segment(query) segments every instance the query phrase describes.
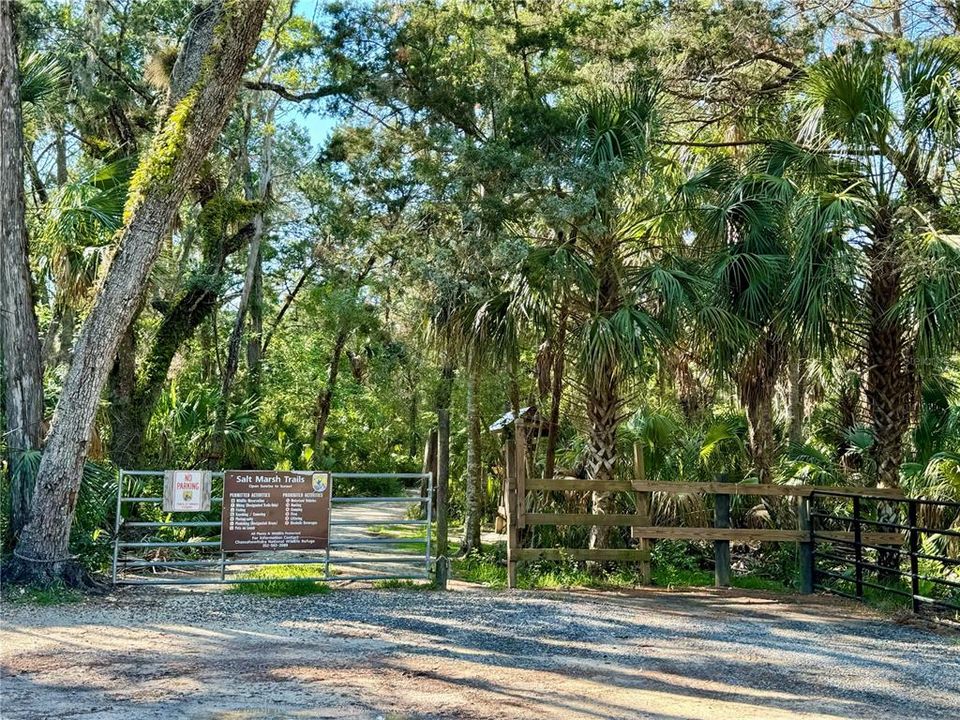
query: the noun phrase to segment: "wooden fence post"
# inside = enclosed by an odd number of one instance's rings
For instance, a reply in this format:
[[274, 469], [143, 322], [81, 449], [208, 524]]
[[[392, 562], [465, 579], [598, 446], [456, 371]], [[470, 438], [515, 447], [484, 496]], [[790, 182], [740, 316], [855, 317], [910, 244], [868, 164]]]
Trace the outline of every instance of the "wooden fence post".
[[508, 588], [515, 588], [517, 581], [517, 562], [516, 557], [518, 546], [517, 512], [516, 471], [516, 441], [511, 437], [507, 442], [505, 454], [506, 467], [504, 496], [507, 525], [507, 578]]
[[[731, 582], [731, 567], [730, 544], [729, 540], [715, 540], [714, 544], [715, 552], [715, 585], [719, 588], [729, 587]], [[730, 494], [723, 493], [715, 495], [715, 528], [730, 528]], [[721, 476], [717, 479], [722, 482], [726, 481], [726, 476]]]
[[515, 485], [516, 495], [516, 527], [518, 531], [526, 527], [526, 486], [527, 464], [527, 448], [525, 423], [519, 416], [515, 423], [515, 475], [516, 481]]
[[800, 592], [804, 594], [813, 594], [814, 576], [814, 552], [810, 520], [810, 498], [802, 496], [798, 498], [797, 510], [798, 528], [805, 535], [805, 539], [799, 543], [799, 556]]
[[[638, 527], [652, 527], [652, 493], [643, 491], [634, 492], [635, 497], [637, 522]], [[647, 553], [639, 564], [641, 583], [648, 586], [651, 582], [652, 573], [650, 555], [652, 548], [652, 540], [645, 538], [639, 538], [638, 549]], [[645, 481], [645, 466], [643, 446], [637, 441], [633, 446], [634, 462], [634, 477], [631, 483], [636, 487]]]

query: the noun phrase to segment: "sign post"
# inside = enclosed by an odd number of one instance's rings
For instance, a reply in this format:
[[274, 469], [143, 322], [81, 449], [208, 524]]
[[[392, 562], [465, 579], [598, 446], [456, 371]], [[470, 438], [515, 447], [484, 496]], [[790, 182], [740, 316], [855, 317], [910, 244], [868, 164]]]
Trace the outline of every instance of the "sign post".
[[329, 472], [295, 471], [252, 471], [227, 471], [224, 476], [221, 537], [221, 549], [225, 552], [270, 550], [322, 550], [328, 547], [331, 488], [331, 476]]

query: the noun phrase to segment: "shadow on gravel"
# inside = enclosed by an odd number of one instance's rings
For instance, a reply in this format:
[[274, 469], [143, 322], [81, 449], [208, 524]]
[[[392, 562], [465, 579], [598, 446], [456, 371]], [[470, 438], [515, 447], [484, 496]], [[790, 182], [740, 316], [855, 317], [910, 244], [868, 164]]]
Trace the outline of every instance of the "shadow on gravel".
[[[91, 718], [185, 717], [256, 720], [277, 717], [373, 717], [387, 709], [401, 717], [547, 717], [688, 719], [706, 717], [786, 717], [814, 714], [853, 719], [875, 717], [960, 718], [960, 653], [956, 642], [873, 618], [844, 617], [841, 609], [705, 594], [600, 595], [595, 593], [410, 593], [354, 589], [319, 598], [233, 600], [191, 593], [205, 611], [202, 627], [176, 623], [176, 594], [152, 599], [164, 619], [135, 626], [136, 611], [124, 613], [125, 624], [84, 624], [97, 640], [72, 640], [67, 628], [56, 627], [62, 656], [26, 653], [4, 659], [5, 686], [15, 676], [13, 720], [45, 717], [30, 710], [31, 697], [55, 695], [85, 699]], [[40, 640], [52, 629], [23, 618], [5, 626], [6, 636]], [[80, 668], [73, 683], [54, 681], [57, 662]], [[263, 694], [277, 699], [272, 707], [257, 709]], [[119, 702], [127, 714], [111, 715]]]

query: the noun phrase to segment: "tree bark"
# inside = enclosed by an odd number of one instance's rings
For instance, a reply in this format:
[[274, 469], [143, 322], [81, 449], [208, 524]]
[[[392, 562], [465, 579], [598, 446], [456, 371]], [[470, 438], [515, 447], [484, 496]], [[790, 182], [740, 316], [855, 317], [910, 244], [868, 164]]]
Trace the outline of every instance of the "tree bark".
[[774, 432], [773, 405], [777, 379], [780, 374], [783, 358], [782, 342], [770, 331], [751, 349], [740, 369], [738, 380], [740, 400], [746, 412], [748, 425], [748, 452], [753, 470], [760, 483], [771, 483], [773, 479], [773, 466], [777, 448]]
[[435, 479], [436, 493], [436, 501], [435, 514], [437, 526], [437, 556], [444, 556], [448, 555], [448, 502], [450, 447], [450, 409], [455, 371], [452, 358], [448, 355], [444, 362], [436, 392], [437, 424], [437, 471]]
[[73, 362], [62, 391], [38, 473], [30, 521], [24, 529], [16, 549], [16, 563], [10, 577], [44, 584], [68, 577], [73, 565], [69, 560], [69, 539], [84, 462], [87, 457], [97, 406], [120, 342], [134, 315], [160, 251], [163, 238], [168, 235], [190, 183], [223, 127], [245, 68], [259, 38], [269, 0], [250, 0], [239, 6], [216, 0], [202, 5], [204, 11], [217, 14], [214, 38], [204, 50], [201, 67], [191, 88], [163, 122], [149, 151], [143, 155], [132, 182], [123, 225], [112, 262], [77, 340]]
[[136, 327], [139, 311], [132, 319], [120, 342], [117, 354], [108, 378], [108, 394], [110, 405], [108, 416], [111, 428], [109, 448], [111, 458], [119, 469], [137, 469], [140, 462], [141, 444], [136, 421], [140, 413], [134, 401], [134, 396], [137, 380], [136, 347]]
[[328, 369], [327, 378], [324, 388], [317, 397], [315, 408], [314, 451], [320, 454], [327, 424], [332, 406], [332, 400], [336, 385], [343, 350], [349, 335], [349, 329], [341, 328], [335, 338]]
[[[138, 373], [130, 371], [129, 389], [126, 393], [116, 392], [118, 385], [114, 380], [118, 367], [111, 373], [111, 392], [114, 402], [110, 415], [112, 431], [110, 449], [111, 459], [118, 468], [134, 468], [143, 462], [143, 448], [153, 411], [165, 384], [173, 359], [183, 346], [212, 314], [220, 295], [226, 259], [246, 243], [253, 231], [253, 224], [246, 224], [237, 232], [217, 242], [204, 244], [209, 254], [203, 258], [199, 271], [188, 283], [186, 291], [171, 305], [156, 307], [162, 314], [162, 319]], [[121, 349], [117, 365], [124, 353]]]
[[798, 445], [804, 441], [803, 428], [805, 417], [806, 391], [805, 365], [803, 353], [797, 348], [791, 357], [790, 362], [789, 405], [789, 438], [791, 443]]
[[[238, 304], [237, 314], [228, 344], [228, 352], [221, 384], [221, 392], [218, 406], [216, 436], [221, 446], [226, 423], [231, 391], [239, 365], [239, 358], [248, 308], [254, 295], [262, 262], [260, 249], [264, 230], [264, 214], [262, 206], [255, 216], [253, 222], [253, 235], [250, 241], [243, 287]], [[245, 195], [248, 201], [258, 200], [262, 203], [266, 203], [271, 179], [272, 133], [268, 131], [264, 134], [261, 150], [260, 173], [258, 186], [255, 192], [251, 182], [251, 171], [246, 151], [246, 140], [243, 141], [242, 162], [246, 177], [245, 186]], [[268, 112], [265, 121], [268, 125], [273, 121], [275, 103]], [[260, 338], [258, 334], [256, 338], [259, 344]]]
[[912, 354], [906, 343], [906, 332], [894, 309], [902, 294], [902, 267], [892, 225], [892, 211], [880, 211], [875, 219], [871, 243], [868, 249], [869, 274], [867, 291], [869, 315], [867, 337], [867, 376], [866, 395], [875, 442], [871, 451], [878, 487], [899, 487], [899, 476], [904, 454], [903, 438], [909, 426], [911, 410], [914, 399], [915, 375]]
[[[431, 428], [424, 448], [424, 453], [422, 465], [422, 473], [432, 473], [433, 477], [432, 488], [432, 493], [430, 489], [431, 484], [428, 478], [421, 478], [419, 497], [426, 498], [430, 492], [429, 502], [435, 503], [436, 494], [437, 464], [437, 456], [438, 432], [436, 428]], [[422, 503], [417, 506], [417, 519], [425, 519], [426, 506]]]
[[556, 335], [554, 339], [552, 371], [551, 376], [550, 409], [548, 424], [548, 434], [546, 440], [544, 471], [544, 478], [553, 478], [555, 474], [556, 456], [563, 389], [564, 370], [565, 370], [567, 320], [566, 311], [561, 311]]
[[247, 361], [249, 390], [252, 397], [259, 397], [260, 393], [261, 367], [261, 345], [263, 337], [263, 289], [262, 266], [262, 253], [258, 252], [257, 255], [253, 286], [251, 294], [249, 311], [250, 317], [250, 331], [247, 343]]
[[467, 382], [467, 448], [465, 484], [465, 512], [464, 539], [459, 553], [465, 554], [481, 548], [482, 501], [483, 492], [482, 483], [482, 473], [481, 434], [477, 395], [479, 380], [479, 369], [474, 361], [468, 369]]
[[449, 474], [450, 444], [450, 412], [449, 407], [442, 407], [437, 410], [438, 424], [436, 518], [437, 557], [447, 557], [449, 552], [448, 539]]
[[[615, 371], [611, 368], [605, 373], [601, 367], [591, 371], [589, 378], [587, 405], [587, 414], [589, 429], [587, 466], [589, 479], [603, 482], [614, 480], [617, 456], [617, 435], [620, 422], [621, 402], [619, 383]], [[609, 513], [610, 492], [594, 491], [591, 498], [592, 512], [598, 515]], [[595, 527], [591, 527], [589, 548], [605, 548], [609, 543], [609, 527]]]
[[15, 4], [3, 1], [0, 5], [0, 355], [3, 361], [4, 379], [4, 426], [10, 476], [11, 510], [10, 518], [13, 539], [18, 537], [28, 518], [32, 488], [31, 476], [20, 465], [23, 452], [40, 448], [44, 401], [40, 340], [34, 306], [34, 289], [30, 269], [23, 183], [23, 141], [19, 73], [14, 22]]

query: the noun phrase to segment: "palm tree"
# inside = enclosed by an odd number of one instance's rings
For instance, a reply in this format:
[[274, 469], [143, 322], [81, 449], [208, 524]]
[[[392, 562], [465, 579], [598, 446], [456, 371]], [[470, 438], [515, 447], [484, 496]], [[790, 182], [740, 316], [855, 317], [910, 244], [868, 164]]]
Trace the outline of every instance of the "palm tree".
[[675, 201], [689, 219], [689, 230], [711, 276], [708, 295], [698, 316], [697, 329], [713, 366], [733, 380], [747, 417], [749, 453], [753, 472], [761, 483], [771, 482], [776, 449], [773, 405], [778, 378], [782, 375], [791, 339], [782, 311], [790, 253], [784, 218], [794, 189], [779, 177], [757, 171], [751, 159], [741, 174], [727, 161], [715, 162], [691, 177], [679, 188]]
[[802, 246], [790, 287], [798, 327], [813, 347], [834, 339], [861, 356], [864, 362], [867, 419], [873, 436], [870, 452], [878, 486], [897, 486], [920, 384], [939, 358], [956, 347], [960, 325], [960, 254], [956, 245], [957, 221], [949, 206], [957, 204], [956, 174], [960, 135], [960, 50], [942, 43], [926, 41], [908, 49], [847, 47], [810, 68], [797, 97], [801, 123], [797, 145], [781, 145], [770, 154], [771, 166], [802, 176], [810, 189], [797, 203], [795, 222]]
[[488, 288], [485, 296], [458, 304], [449, 317], [448, 340], [452, 347], [458, 347], [462, 353], [465, 367], [467, 396], [466, 401], [467, 444], [466, 453], [464, 538], [459, 552], [466, 554], [475, 549], [480, 549], [483, 487], [482, 438], [478, 396], [484, 371], [497, 365], [516, 367], [520, 349], [519, 332], [521, 309], [517, 306], [516, 297], [508, 288]]
[[[680, 239], [655, 237], [653, 220], [658, 212], [652, 140], [657, 131], [659, 89], [656, 83], [638, 83], [625, 88], [600, 92], [578, 104], [555, 185], [557, 202], [547, 223], [550, 236], [529, 252], [521, 272], [535, 305], [564, 307], [568, 329], [567, 343], [575, 376], [572, 383], [583, 397], [587, 430], [586, 465], [589, 478], [602, 482], [614, 479], [618, 460], [617, 441], [632, 383], [639, 369], [647, 367], [654, 348], [665, 341], [681, 319], [681, 310], [694, 298], [696, 281], [677, 257]], [[593, 511], [601, 514], [609, 509], [609, 493], [593, 492]], [[595, 527], [591, 535], [592, 548], [606, 543], [606, 536]]]

